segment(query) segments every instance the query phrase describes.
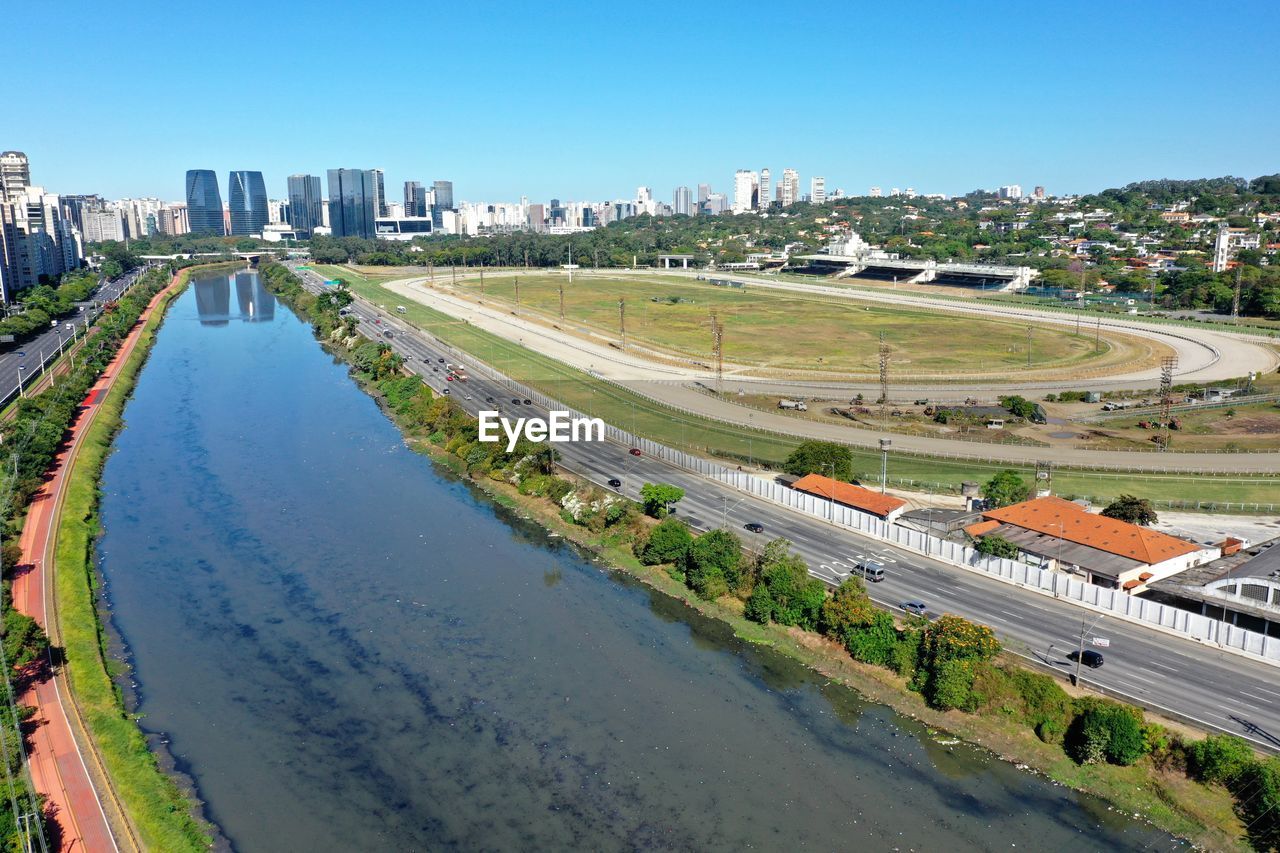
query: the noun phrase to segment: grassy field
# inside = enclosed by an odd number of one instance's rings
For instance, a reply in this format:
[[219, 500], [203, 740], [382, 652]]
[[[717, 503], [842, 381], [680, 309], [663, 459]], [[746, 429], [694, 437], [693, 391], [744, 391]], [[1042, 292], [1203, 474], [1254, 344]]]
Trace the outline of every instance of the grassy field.
[[126, 714], [111, 675], [95, 603], [97, 584], [92, 558], [97, 529], [98, 481], [124, 406], [164, 313], [163, 307], [152, 314], [138, 344], [122, 368], [110, 392], [100, 404], [95, 420], [85, 435], [68, 478], [57, 532], [55, 590], [62, 644], [67, 656], [67, 674], [77, 705], [102, 758], [111, 781], [146, 849], [170, 851], [207, 850], [210, 838], [191, 815], [191, 803], [159, 766], [137, 724]]
[[[707, 419], [662, 405], [425, 306], [409, 300], [403, 319], [573, 408], [659, 442], [696, 453], [777, 468], [801, 439]], [[1107, 500], [1123, 493], [1136, 493], [1154, 500], [1189, 501], [1191, 506], [1215, 502], [1280, 504], [1280, 478], [1215, 477], [1061, 470], [1054, 473], [1054, 492]], [[897, 454], [890, 459], [890, 477], [896, 484], [921, 491], [956, 492], [963, 481], [984, 481], [1000, 470], [1018, 466]], [[316, 266], [316, 271], [330, 278], [343, 277], [355, 293], [377, 304], [391, 307], [406, 301], [378, 285], [378, 281], [344, 268]], [[881, 457], [876, 449], [853, 449], [858, 477], [878, 482]], [[1029, 481], [1034, 475], [1034, 468], [1020, 468]]]
[[[1004, 372], [1027, 367], [1026, 324], [927, 311], [861, 304], [828, 297], [785, 294], [763, 288], [729, 289], [673, 276], [579, 275], [570, 286], [564, 274], [537, 272], [486, 275], [483, 290], [485, 300], [515, 304], [518, 280], [520, 310], [537, 313], [571, 332], [619, 337], [619, 300], [624, 298], [627, 339], [678, 356], [704, 361], [712, 358], [712, 311], [723, 329], [723, 353], [727, 363], [776, 370], [803, 370], [868, 375], [878, 373], [878, 351], [881, 333], [890, 349], [894, 373], [901, 376], [957, 375]], [[1096, 353], [1093, 336], [1066, 329], [1039, 327], [1032, 333], [1032, 366], [1036, 369], [1082, 368], [1149, 359], [1155, 352], [1149, 344], [1125, 336], [1104, 336], [1102, 351]], [[458, 287], [478, 297], [482, 290], [477, 275], [458, 280]], [[559, 320], [560, 287], [564, 288], [564, 321]], [[438, 282], [451, 281], [441, 273]]]

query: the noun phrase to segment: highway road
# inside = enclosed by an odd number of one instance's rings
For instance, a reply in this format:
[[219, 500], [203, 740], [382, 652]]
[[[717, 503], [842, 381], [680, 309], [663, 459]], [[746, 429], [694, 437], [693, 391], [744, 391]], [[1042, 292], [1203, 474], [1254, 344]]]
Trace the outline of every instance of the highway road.
[[[724, 525], [739, 534], [748, 548], [760, 549], [770, 538], [786, 537], [809, 565], [812, 574], [833, 586], [849, 575], [854, 560], [872, 556], [887, 567], [886, 581], [868, 586], [874, 601], [893, 610], [907, 600], [925, 601], [931, 614], [950, 612], [992, 627], [1009, 650], [1066, 676], [1073, 669], [1065, 655], [1078, 646], [1080, 633], [1110, 639], [1103, 668], [1083, 671], [1083, 682], [1160, 713], [1213, 729], [1240, 735], [1271, 752], [1280, 752], [1280, 668], [1109, 616], [1094, 626], [1096, 612], [900, 549], [740, 492], [653, 458], [631, 456], [628, 448], [607, 442], [557, 444], [563, 468], [605, 487], [610, 477], [622, 480], [621, 494], [636, 500], [644, 482], [668, 482], [684, 488], [687, 496], [677, 506], [678, 515], [700, 531]], [[469, 382], [446, 382], [442, 361], [475, 364], [477, 360], [452, 349], [359, 298], [351, 307], [364, 336], [389, 343], [435, 391], [449, 389], [453, 399], [471, 413], [494, 407], [508, 415], [547, 415], [538, 406], [512, 405], [513, 389], [472, 371]], [[315, 293], [325, 289], [321, 277], [301, 270], [305, 285]], [[743, 528], [752, 521], [764, 525], [764, 534], [753, 534]]]
[[[93, 293], [83, 309], [58, 318], [56, 325], [46, 329], [37, 336], [19, 345], [5, 345], [11, 348], [0, 356], [0, 405], [5, 405], [19, 393], [18, 386], [20, 375], [23, 388], [29, 386], [43, 371], [43, 367], [57, 357], [61, 347], [65, 347], [82, 336], [101, 312], [104, 303], [118, 299], [145, 272], [145, 267], [140, 267], [113, 280], [105, 282]], [[66, 328], [69, 323], [73, 329]]]

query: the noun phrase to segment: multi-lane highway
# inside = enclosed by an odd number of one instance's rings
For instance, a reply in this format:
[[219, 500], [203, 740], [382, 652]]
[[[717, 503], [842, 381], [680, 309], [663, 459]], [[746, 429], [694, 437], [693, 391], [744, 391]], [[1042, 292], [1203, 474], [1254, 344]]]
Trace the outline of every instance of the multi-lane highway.
[[[931, 613], [951, 612], [993, 627], [1010, 651], [1064, 674], [1073, 670], [1065, 656], [1078, 645], [1081, 631], [1111, 640], [1102, 669], [1083, 671], [1084, 681], [1145, 707], [1207, 727], [1241, 735], [1268, 750], [1280, 752], [1280, 669], [1110, 616], [1095, 625], [1096, 612], [897, 548], [748, 495], [657, 459], [630, 455], [628, 448], [608, 442], [558, 444], [563, 468], [605, 486], [611, 477], [622, 480], [621, 493], [636, 500], [644, 482], [668, 482], [684, 488], [687, 496], [677, 505], [678, 514], [699, 530], [727, 525], [752, 549], [778, 536], [788, 538], [816, 576], [833, 585], [847, 576], [856, 558], [873, 557], [887, 567], [885, 582], [869, 585], [873, 600], [892, 609], [909, 600], [925, 601]], [[467, 382], [446, 382], [443, 362], [476, 363], [470, 356], [463, 355], [358, 298], [351, 308], [363, 335], [389, 343], [435, 391], [449, 390], [453, 399], [473, 415], [481, 409], [498, 409], [509, 415], [547, 415], [537, 405], [512, 404], [524, 394], [473, 371]], [[299, 270], [307, 289], [320, 293], [325, 287], [319, 275]], [[749, 533], [743, 526], [752, 522], [763, 524], [764, 534]]]
[[99, 286], [80, 310], [56, 319], [55, 323], [35, 337], [18, 345], [4, 345], [8, 348], [0, 357], [0, 405], [6, 404], [19, 393], [19, 378], [24, 389], [42, 373], [44, 366], [54, 360], [62, 350], [84, 334], [101, 312], [103, 304], [117, 299], [136, 282], [145, 269], [140, 267]]

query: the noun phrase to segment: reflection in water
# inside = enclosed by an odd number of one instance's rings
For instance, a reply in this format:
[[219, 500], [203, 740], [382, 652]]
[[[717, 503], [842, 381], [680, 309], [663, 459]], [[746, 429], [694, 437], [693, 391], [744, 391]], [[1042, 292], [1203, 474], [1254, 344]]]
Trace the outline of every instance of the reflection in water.
[[250, 322], [271, 322], [274, 318], [275, 298], [264, 287], [258, 274], [253, 271], [243, 271], [235, 274], [237, 298], [241, 319]]
[[193, 284], [196, 294], [197, 313], [201, 324], [207, 326], [225, 326], [233, 319], [239, 319], [249, 322], [269, 322], [275, 319], [275, 298], [265, 288], [257, 271], [246, 270], [234, 273], [238, 312], [235, 316], [230, 313], [230, 302], [231, 276], [219, 276], [195, 280]]
[[225, 326], [229, 321], [229, 309], [230, 291], [229, 280], [224, 277], [200, 279], [194, 282], [198, 315], [202, 326]]

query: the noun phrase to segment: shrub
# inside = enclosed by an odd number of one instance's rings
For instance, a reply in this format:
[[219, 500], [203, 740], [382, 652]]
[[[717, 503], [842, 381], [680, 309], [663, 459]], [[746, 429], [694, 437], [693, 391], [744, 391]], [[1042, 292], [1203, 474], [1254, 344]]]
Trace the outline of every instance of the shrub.
[[737, 536], [725, 530], [712, 530], [694, 539], [685, 552], [685, 571], [688, 585], [703, 598], [710, 600], [724, 595], [736, 581], [738, 565], [741, 557], [741, 547]]
[[1017, 686], [1004, 668], [988, 663], [983, 663], [975, 669], [972, 691], [974, 705], [977, 709], [994, 711], [1010, 715], [1016, 715], [1021, 711], [1022, 705]]
[[1185, 749], [1189, 774], [1197, 780], [1208, 783], [1228, 785], [1239, 778], [1248, 766], [1255, 761], [1254, 751], [1244, 739], [1231, 735], [1210, 735], [1202, 740], [1188, 744]]
[[854, 659], [871, 664], [887, 666], [891, 663], [894, 651], [898, 641], [898, 634], [893, 618], [888, 612], [881, 610], [874, 610], [869, 623], [849, 633], [845, 641], [846, 648]]
[[1009, 669], [1008, 674], [1022, 702], [1024, 719], [1045, 742], [1060, 743], [1074, 715], [1072, 699], [1052, 676], [1034, 672], [1018, 667]]
[[905, 630], [900, 633], [894, 647], [888, 664], [898, 675], [910, 678], [914, 677], [918, 668], [920, 651], [923, 636], [921, 631], [913, 630]]
[[684, 522], [674, 518], [667, 518], [653, 528], [638, 555], [644, 565], [654, 565], [666, 563], [683, 563], [686, 553], [693, 538]]
[[1110, 702], [1090, 700], [1083, 711], [1072, 723], [1067, 732], [1066, 747], [1068, 754], [1080, 764], [1090, 764], [1105, 760], [1111, 763], [1124, 766], [1133, 764], [1146, 753], [1146, 743], [1143, 733], [1141, 712], [1132, 707]]
[[974, 673], [970, 661], [952, 659], [939, 663], [926, 680], [924, 694], [930, 706], [939, 710], [973, 710], [974, 705], [973, 690]]
[[1238, 801], [1236, 807], [1237, 814], [1246, 825], [1250, 843], [1257, 851], [1280, 851], [1280, 760], [1273, 756], [1265, 761], [1253, 761], [1243, 769], [1239, 782], [1234, 786]]
[[774, 603], [766, 585], [762, 583], [756, 585], [746, 603], [744, 610], [744, 616], [750, 620], [762, 624], [768, 624], [772, 619], [773, 615]]

